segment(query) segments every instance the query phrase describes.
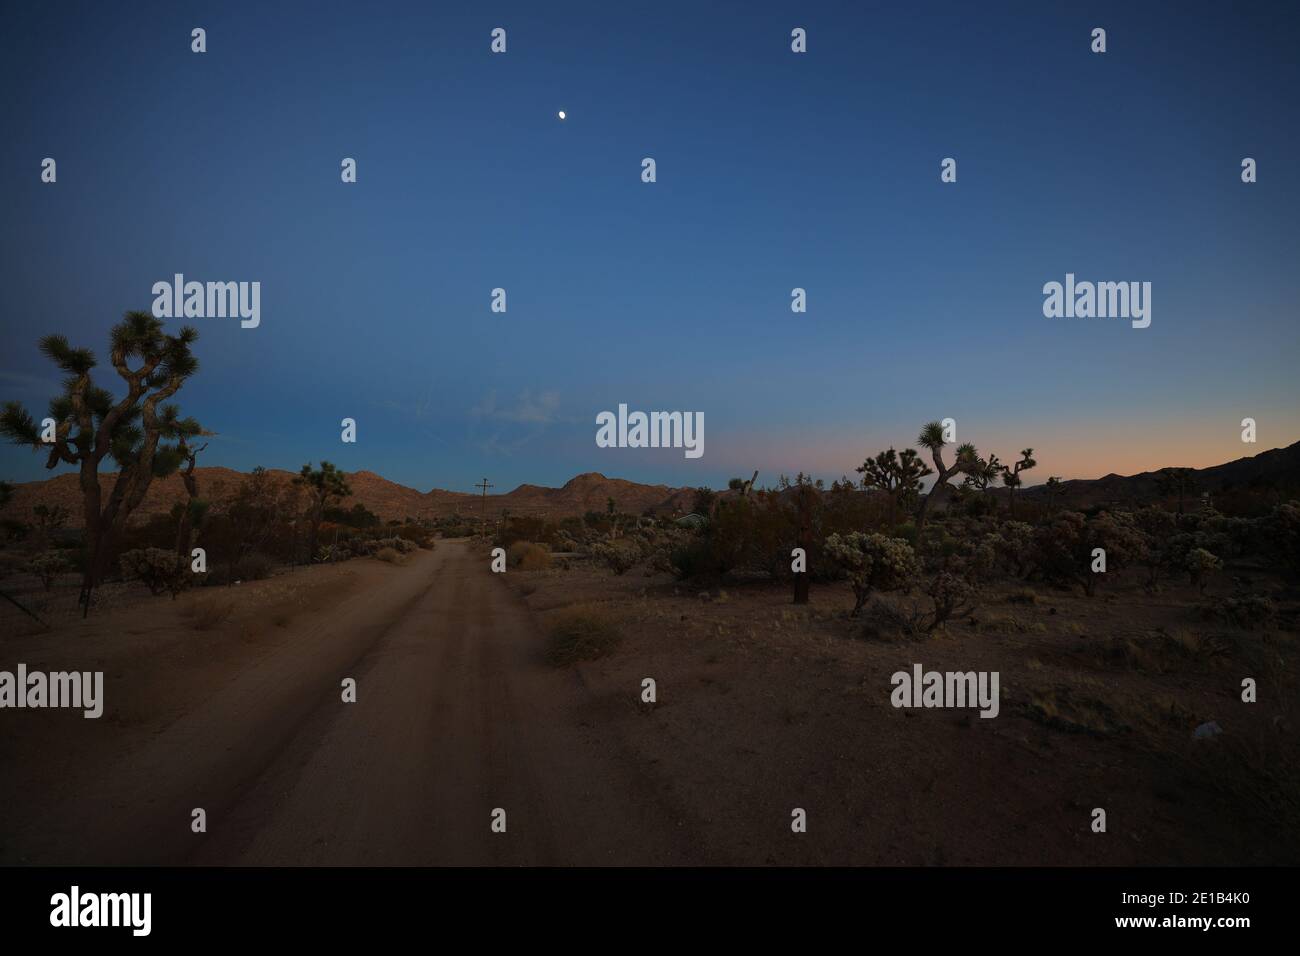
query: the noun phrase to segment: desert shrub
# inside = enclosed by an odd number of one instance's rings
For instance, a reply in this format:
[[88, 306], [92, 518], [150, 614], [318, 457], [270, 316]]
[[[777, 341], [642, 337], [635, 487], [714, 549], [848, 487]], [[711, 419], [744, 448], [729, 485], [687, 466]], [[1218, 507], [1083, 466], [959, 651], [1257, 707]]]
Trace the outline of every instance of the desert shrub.
[[419, 524], [407, 523], [395, 530], [395, 537], [414, 545], [416, 549], [432, 549], [434, 540], [433, 531]]
[[1216, 555], [1202, 548], [1193, 548], [1186, 556], [1184, 566], [1188, 572], [1192, 583], [1198, 590], [1203, 593], [1209, 578], [1213, 572], [1222, 569], [1223, 563]]
[[590, 553], [603, 562], [617, 575], [621, 575], [636, 565], [642, 558], [642, 551], [635, 541], [626, 539], [598, 543], [592, 546]]
[[1215, 599], [1212, 603], [1201, 605], [1197, 610], [1204, 620], [1235, 626], [1247, 630], [1257, 630], [1271, 627], [1277, 620], [1277, 607], [1267, 595], [1238, 593], [1230, 597]]
[[338, 507], [329, 507], [322, 509], [323, 520], [354, 528], [365, 528], [378, 527], [381, 523], [380, 517], [371, 512], [362, 503], [358, 502], [349, 510]]
[[1039, 596], [1035, 591], [1029, 588], [1020, 588], [1007, 595], [1007, 600], [1009, 603], [1030, 604], [1036, 604]]
[[516, 541], [507, 548], [507, 561], [509, 566], [517, 568], [522, 571], [532, 571], [543, 570], [549, 567], [551, 562], [550, 553], [546, 547], [538, 543], [526, 541]]
[[380, 540], [381, 545], [391, 547], [403, 554], [410, 554], [419, 550], [419, 546], [415, 540], [398, 535]]
[[232, 614], [234, 607], [233, 602], [219, 599], [196, 601], [193, 609], [193, 625], [196, 630], [206, 631], [220, 625]]
[[705, 485], [704, 487], [697, 488], [692, 501], [691, 512], [703, 516], [708, 517], [717, 499], [716, 493]]
[[1300, 502], [1291, 501], [1274, 508], [1270, 514], [1258, 520], [1257, 524], [1262, 525], [1260, 535], [1264, 551], [1283, 571], [1293, 576], [1300, 574]]
[[29, 562], [28, 570], [39, 578], [42, 583], [44, 589], [49, 590], [52, 584], [58, 577], [71, 569], [71, 565], [63, 554], [57, 551], [47, 551], [37, 555]]
[[513, 544], [520, 541], [547, 544], [554, 544], [556, 529], [539, 516], [517, 515], [508, 518], [502, 525], [496, 536], [496, 545], [508, 548]]
[[1034, 530], [1031, 525], [1018, 521], [1006, 521], [991, 535], [988, 544], [991, 551], [991, 564], [998, 569], [1003, 569], [1019, 577], [1024, 577], [1033, 567], [1034, 539]]
[[1092, 572], [1093, 552], [1097, 547], [1105, 550], [1106, 574], [1114, 574], [1142, 558], [1146, 545], [1144, 538], [1127, 515], [1101, 512], [1090, 518], [1079, 512], [1062, 512], [1048, 525], [1039, 528], [1035, 534], [1034, 558], [1037, 569], [1047, 580], [1062, 583], [1074, 582], [1082, 585], [1086, 595], [1092, 596], [1103, 574]]
[[833, 534], [825, 540], [825, 552], [828, 558], [844, 570], [850, 581], [855, 597], [855, 605], [852, 613], [855, 617], [874, 591], [888, 591], [908, 587], [921, 571], [912, 547], [905, 541], [876, 533], [853, 532], [846, 535]]
[[966, 615], [975, 609], [977, 596], [976, 586], [965, 576], [945, 569], [929, 579], [924, 586], [924, 591], [934, 604], [930, 618], [925, 624], [925, 631], [932, 631], [941, 627], [952, 617]]
[[348, 560], [354, 556], [353, 552], [343, 543], [326, 545], [318, 549], [316, 557], [316, 563], [331, 563]]
[[378, 560], [393, 564], [398, 564], [402, 563], [402, 555], [397, 549], [390, 547], [383, 547], [374, 555]]
[[166, 591], [172, 594], [173, 599], [190, 583], [191, 575], [188, 562], [172, 550], [160, 548], [129, 550], [120, 556], [119, 561], [124, 577], [129, 580], [140, 580], [149, 588], [152, 594], [157, 595]]
[[620, 642], [621, 636], [617, 625], [602, 608], [596, 605], [573, 605], [559, 612], [549, 630], [548, 661], [554, 665], [561, 666], [584, 660], [593, 660], [608, 653]]
[[669, 554], [669, 563], [674, 574], [680, 579], [687, 580], [715, 577], [719, 572], [713, 564], [708, 539], [700, 535], [689, 534], [688, 538], [675, 544]]
[[268, 578], [273, 574], [275, 567], [275, 561], [269, 556], [260, 552], [253, 552], [243, 557], [237, 564], [236, 572], [240, 580], [262, 580]]

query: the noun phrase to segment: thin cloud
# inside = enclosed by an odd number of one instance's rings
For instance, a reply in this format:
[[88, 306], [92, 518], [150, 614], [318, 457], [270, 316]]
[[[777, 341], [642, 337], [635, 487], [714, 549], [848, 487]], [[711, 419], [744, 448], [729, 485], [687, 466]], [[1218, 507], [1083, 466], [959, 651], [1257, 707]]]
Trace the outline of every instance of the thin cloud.
[[497, 400], [496, 391], [490, 392], [484, 400], [472, 409], [470, 413], [474, 418], [522, 424], [547, 425], [557, 422], [560, 403], [559, 393], [555, 391], [543, 391], [535, 395], [530, 391], [526, 390], [520, 393], [516, 401], [509, 405], [500, 405]]

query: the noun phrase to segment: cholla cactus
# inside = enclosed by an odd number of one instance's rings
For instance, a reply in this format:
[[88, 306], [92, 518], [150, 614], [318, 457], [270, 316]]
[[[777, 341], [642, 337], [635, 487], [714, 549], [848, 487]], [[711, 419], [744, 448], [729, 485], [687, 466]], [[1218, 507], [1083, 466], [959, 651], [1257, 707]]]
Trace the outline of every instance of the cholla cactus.
[[120, 556], [119, 561], [124, 576], [129, 579], [138, 579], [148, 586], [151, 592], [156, 595], [166, 591], [172, 594], [173, 599], [190, 584], [190, 573], [187, 563], [171, 549], [149, 548], [129, 550]]
[[592, 546], [590, 553], [606, 563], [615, 574], [620, 576], [633, 567], [642, 559], [642, 551], [631, 539], [618, 542], [601, 542]]
[[40, 579], [45, 590], [49, 590], [53, 582], [57, 577], [70, 569], [70, 565], [63, 554], [57, 551], [47, 551], [35, 556], [29, 564], [29, 570]]
[[874, 591], [895, 590], [909, 585], [919, 573], [920, 567], [912, 548], [906, 541], [876, 533], [852, 532], [846, 535], [832, 534], [825, 541], [825, 554], [847, 573], [855, 595], [855, 605], [852, 613], [855, 617]]
[[1200, 592], [1204, 592], [1210, 574], [1223, 568], [1223, 563], [1217, 556], [1202, 548], [1194, 548], [1186, 555], [1185, 566], [1189, 573], [1192, 583]]

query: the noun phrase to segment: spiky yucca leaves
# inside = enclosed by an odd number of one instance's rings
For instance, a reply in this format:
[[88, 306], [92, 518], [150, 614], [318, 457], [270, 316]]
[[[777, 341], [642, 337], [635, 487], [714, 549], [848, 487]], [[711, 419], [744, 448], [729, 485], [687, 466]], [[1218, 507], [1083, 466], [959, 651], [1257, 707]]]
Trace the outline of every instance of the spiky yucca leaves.
[[1058, 476], [1049, 476], [1046, 482], [1047, 496], [1047, 506], [1049, 514], [1053, 511], [1056, 497], [1059, 493], [1062, 479]]
[[967, 486], [975, 489], [984, 492], [999, 478], [1003, 470], [1003, 466], [996, 454], [990, 454], [986, 460], [977, 456], [972, 466], [967, 472], [963, 483]]
[[891, 497], [890, 515], [891, 524], [897, 523], [897, 512], [900, 508], [907, 510], [913, 507], [919, 496], [923, 478], [933, 473], [912, 448], [904, 449], [901, 454], [892, 447], [868, 459], [856, 471], [863, 475], [862, 484], [864, 489], [885, 491]]
[[[146, 312], [131, 311], [110, 331], [110, 363], [125, 385], [126, 393], [120, 398], [94, 382], [92, 374], [99, 364], [91, 349], [72, 347], [65, 336], [54, 334], [41, 338], [38, 348], [66, 375], [62, 392], [49, 402], [47, 416], [55, 422], [51, 441], [46, 442], [34, 417], [18, 402], [7, 402], [0, 414], [0, 433], [13, 442], [47, 452], [46, 468], [67, 464], [79, 467], [84, 514], [87, 555], [81, 598], [88, 609], [90, 594], [106, 572], [114, 539], [145, 495], [153, 479], [172, 473], [182, 462], [176, 440], [202, 430], [192, 418], [181, 419], [176, 406], [165, 404], [199, 368], [191, 349], [199, 333], [186, 325], [177, 336], [164, 333], [162, 322]], [[107, 501], [102, 498], [98, 477], [100, 463], [110, 457], [120, 469]]]
[[1021, 451], [1022, 458], [1009, 468], [1004, 466], [1002, 474], [1004, 486], [1008, 488], [1009, 515], [1014, 519], [1014, 511], [1015, 489], [1021, 486], [1022, 482], [1020, 476], [1021, 472], [1034, 468], [1037, 463], [1032, 457], [1033, 449], [1029, 448]]
[[936, 480], [928, 495], [921, 501], [917, 516], [917, 527], [918, 535], [924, 527], [927, 512], [931, 502], [947, 484], [950, 478], [959, 473], [968, 473], [978, 466], [979, 458], [977, 450], [973, 444], [967, 443], [958, 446], [956, 450], [956, 459], [951, 466], [946, 465], [943, 459], [943, 449], [947, 444], [942, 423], [938, 421], [932, 421], [923, 426], [917, 440], [917, 445], [930, 451], [935, 468]]

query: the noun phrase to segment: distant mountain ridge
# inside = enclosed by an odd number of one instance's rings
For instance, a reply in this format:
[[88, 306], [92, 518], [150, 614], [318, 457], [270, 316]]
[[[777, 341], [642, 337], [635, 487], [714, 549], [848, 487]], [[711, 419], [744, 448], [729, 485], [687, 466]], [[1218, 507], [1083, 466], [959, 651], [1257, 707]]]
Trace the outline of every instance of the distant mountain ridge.
[[[1300, 441], [1286, 447], [1273, 449], [1218, 465], [1192, 470], [1193, 497], [1207, 491], [1213, 495], [1234, 487], [1246, 486], [1253, 482], [1265, 482], [1285, 486], [1300, 486]], [[1155, 470], [1128, 476], [1109, 474], [1098, 479], [1076, 479], [1062, 482], [1054, 497], [1055, 502], [1066, 507], [1079, 508], [1115, 504], [1140, 504], [1161, 498], [1157, 486], [1161, 472]], [[1047, 488], [1041, 484], [1021, 490], [1020, 494], [1036, 500], [1047, 498]]]
[[[353, 494], [336, 506], [347, 509], [359, 502], [382, 519], [437, 518], [457, 513], [474, 518], [485, 508], [488, 516], [498, 516], [504, 508], [517, 515], [544, 515], [557, 518], [593, 511], [605, 511], [611, 497], [619, 511], [640, 514], [648, 510], [670, 514], [691, 502], [695, 489], [677, 489], [664, 485], [646, 485], [593, 472], [577, 475], [560, 488], [524, 484], [505, 494], [482, 495], [436, 489], [424, 493], [365, 470], [346, 474]], [[68, 527], [82, 527], [82, 500], [77, 472], [69, 471], [43, 481], [14, 484], [13, 498], [0, 515], [27, 519], [36, 504], [60, 505], [69, 511]], [[175, 475], [153, 481], [142, 504], [133, 515], [133, 521], [169, 512], [175, 502], [187, 497], [181, 477]], [[234, 493], [247, 474], [220, 466], [195, 468], [200, 497], [214, 502], [225, 500]], [[111, 492], [117, 473], [100, 473], [100, 487], [105, 498]], [[276, 469], [266, 471], [288, 482], [297, 473]]]
[[[347, 509], [359, 502], [382, 519], [436, 518], [458, 513], [467, 517], [477, 517], [485, 507], [488, 516], [499, 516], [503, 509], [515, 515], [542, 515], [556, 519], [592, 511], [604, 512], [611, 497], [620, 512], [674, 514], [688, 512], [696, 489], [644, 484], [595, 472], [580, 473], [558, 489], [524, 483], [508, 493], [487, 496], [436, 489], [424, 493], [364, 470], [347, 474], [354, 494], [340, 504]], [[1203, 469], [1193, 469], [1195, 493], [1219, 491], [1257, 481], [1300, 486], [1300, 447], [1300, 442]], [[1107, 475], [1098, 479], [1063, 480], [1054, 498], [1060, 506], [1077, 508], [1116, 504], [1138, 504], [1158, 499], [1156, 470], [1129, 476]], [[82, 526], [82, 501], [76, 472], [70, 471], [42, 481], [15, 484], [13, 498], [0, 515], [27, 520], [36, 504], [61, 505], [69, 511], [68, 527]], [[174, 503], [187, 497], [179, 475], [153, 481], [135, 519], [168, 513]], [[221, 501], [233, 493], [247, 473], [219, 466], [196, 468], [201, 498]], [[1045, 485], [1022, 488], [1019, 494], [1033, 500], [1047, 497]], [[100, 474], [101, 490], [107, 496], [116, 478], [116, 473]], [[270, 472], [289, 481], [297, 473], [269, 468]]]

